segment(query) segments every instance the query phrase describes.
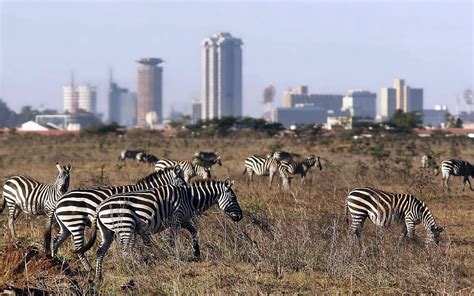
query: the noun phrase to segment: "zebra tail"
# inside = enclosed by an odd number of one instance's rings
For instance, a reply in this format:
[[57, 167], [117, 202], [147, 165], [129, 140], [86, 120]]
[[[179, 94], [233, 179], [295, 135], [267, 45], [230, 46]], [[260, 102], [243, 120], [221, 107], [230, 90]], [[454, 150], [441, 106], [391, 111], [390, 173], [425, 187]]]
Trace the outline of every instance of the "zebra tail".
[[92, 232], [88, 242], [80, 249], [73, 252], [77, 253], [84, 253], [91, 249], [94, 244], [96, 240], [97, 234], [97, 218], [93, 220], [91, 227]]
[[0, 214], [1, 214], [6, 206], [6, 199], [3, 194], [2, 192], [2, 194], [3, 202], [1, 203], [0, 210]]
[[344, 215], [346, 223], [347, 224], [349, 224], [349, 220], [348, 213], [349, 215], [348, 210], [349, 210], [348, 208], [348, 204], [346, 201], [345, 206], [345, 211]]
[[441, 171], [441, 166], [440, 166], [436, 168], [435, 171], [435, 176], [438, 176]]

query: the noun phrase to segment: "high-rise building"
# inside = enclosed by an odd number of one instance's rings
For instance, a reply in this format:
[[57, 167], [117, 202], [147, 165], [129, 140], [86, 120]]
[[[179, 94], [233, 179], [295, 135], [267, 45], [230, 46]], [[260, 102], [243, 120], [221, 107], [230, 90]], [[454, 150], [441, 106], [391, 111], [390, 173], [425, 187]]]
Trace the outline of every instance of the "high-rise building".
[[[396, 109], [400, 109], [405, 112], [421, 112], [423, 109], [423, 89], [419, 88], [412, 88], [405, 84], [405, 79], [394, 79], [393, 84], [393, 88], [382, 88], [381, 93], [381, 113], [382, 117], [388, 118], [392, 116]], [[394, 105], [394, 109], [392, 108]]]
[[95, 114], [96, 112], [97, 97], [96, 88], [92, 86], [86, 85], [81, 85], [77, 87], [78, 101], [78, 108], [87, 112]]
[[381, 97], [380, 108], [382, 118], [386, 119], [391, 118], [391, 116], [395, 113], [396, 109], [396, 90], [393, 88], [382, 88], [381, 91]]
[[63, 94], [64, 112], [72, 114], [76, 114], [78, 107], [78, 93], [76, 88], [71, 82], [71, 85], [63, 86]]
[[241, 39], [233, 37], [230, 33], [218, 32], [212, 36], [204, 39], [202, 43], [202, 94], [201, 98], [202, 110], [201, 114], [202, 119], [219, 118], [223, 116], [242, 116], [242, 110], [242, 43]]
[[192, 102], [192, 123], [195, 124], [202, 118], [202, 105], [200, 100], [198, 100]]
[[376, 94], [368, 91], [360, 90], [350, 90], [343, 99], [342, 111], [349, 111], [351, 117], [362, 119], [369, 119], [373, 120], [376, 116]]
[[132, 127], [137, 124], [137, 97], [136, 93], [129, 92], [127, 88], [121, 88], [115, 83], [111, 81], [109, 88], [109, 122], [115, 122], [122, 126]]
[[148, 126], [146, 120], [147, 114], [154, 113], [157, 119], [157, 123], [163, 121], [162, 96], [162, 75], [163, 67], [156, 66], [164, 61], [158, 58], [143, 58], [136, 61], [139, 63], [138, 74], [138, 89], [137, 112], [137, 125], [140, 127], [144, 127]]

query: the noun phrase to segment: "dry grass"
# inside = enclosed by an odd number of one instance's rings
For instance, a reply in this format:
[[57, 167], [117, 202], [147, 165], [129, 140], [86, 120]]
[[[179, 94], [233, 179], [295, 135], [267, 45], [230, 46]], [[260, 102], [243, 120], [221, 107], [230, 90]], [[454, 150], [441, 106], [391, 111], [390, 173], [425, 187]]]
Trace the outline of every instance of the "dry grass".
[[[100, 285], [89, 281], [92, 277], [79, 271], [81, 267], [67, 242], [60, 250], [63, 261], [49, 261], [42, 255], [41, 242], [43, 227], [41, 218], [18, 218], [16, 225], [20, 237], [15, 245], [7, 235], [4, 239], [0, 257], [0, 286], [32, 287], [60, 293], [100, 291], [105, 294], [114, 294], [119, 291], [141, 294], [235, 293], [366, 293], [371, 292], [394, 293], [453, 293], [459, 291], [467, 295], [472, 290], [474, 273], [474, 237], [473, 192], [462, 192], [460, 178], [452, 179], [453, 191], [448, 194], [441, 189], [440, 178], [418, 168], [422, 154], [430, 151], [445, 157], [459, 157], [473, 161], [474, 147], [472, 140], [452, 138], [446, 139], [366, 139], [356, 142], [336, 138], [319, 140], [234, 138], [216, 139], [196, 139], [163, 138], [149, 132], [122, 137], [74, 136], [47, 137], [29, 136], [7, 136], [0, 140], [0, 176], [4, 180], [10, 175], [21, 173], [48, 182], [54, 178], [56, 160], [71, 161], [73, 165], [71, 188], [128, 183], [153, 171], [153, 167], [132, 163], [120, 164], [115, 160], [123, 148], [145, 148], [159, 157], [190, 158], [195, 150], [216, 150], [222, 154], [223, 166], [213, 169], [213, 175], [219, 179], [230, 177], [236, 180], [235, 187], [245, 218], [236, 225], [215, 207], [199, 217], [202, 262], [193, 261], [189, 234], [182, 232], [178, 244], [180, 260], [175, 260], [168, 245], [168, 233], [156, 234], [153, 248], [146, 248], [139, 238], [136, 244], [137, 252], [123, 255], [115, 243], [104, 261], [104, 282]], [[352, 245], [344, 215], [344, 203], [347, 192], [355, 187], [367, 185], [395, 192], [411, 192], [426, 201], [438, 223], [446, 228], [441, 245], [425, 248], [423, 227], [417, 226], [419, 238], [396, 245], [401, 226], [393, 226], [377, 236], [373, 225], [366, 223], [360, 245], [356, 242]], [[264, 153], [275, 146], [302, 154], [320, 155], [323, 160], [323, 172], [310, 171], [308, 182], [303, 187], [296, 178], [291, 191], [283, 191], [276, 187], [267, 189], [267, 179], [261, 179], [247, 187], [242, 173], [244, 158], [255, 153]], [[134, 286], [129, 290], [120, 286], [134, 280]], [[31, 259], [21, 268], [29, 249]]]

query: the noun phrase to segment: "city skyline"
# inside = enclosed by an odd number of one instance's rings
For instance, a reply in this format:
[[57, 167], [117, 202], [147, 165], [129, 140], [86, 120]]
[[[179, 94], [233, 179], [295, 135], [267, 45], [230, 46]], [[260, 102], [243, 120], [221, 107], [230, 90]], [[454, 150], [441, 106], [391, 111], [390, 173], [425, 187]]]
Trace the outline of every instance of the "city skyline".
[[[401, 77], [424, 90], [425, 108], [444, 103], [454, 112], [457, 95], [461, 96], [465, 88], [472, 87], [472, 2], [460, 2], [452, 3], [427, 2], [377, 3], [373, 2], [299, 3], [156, 3], [144, 2], [137, 5], [126, 3], [115, 4], [82, 2], [76, 3], [1, 3], [2, 40], [0, 97], [14, 110], [18, 110], [24, 105], [62, 109], [62, 86], [67, 84], [71, 69], [76, 73], [78, 84], [89, 84], [97, 86], [98, 113], [107, 111], [108, 69], [113, 68], [118, 84], [133, 91], [137, 91], [135, 60], [143, 56], [161, 56], [166, 62], [166, 74], [163, 78], [165, 115], [172, 107], [190, 113], [192, 99], [200, 97], [201, 87], [200, 45], [202, 38], [218, 31], [228, 31], [245, 41], [245, 58], [243, 62], [243, 115], [260, 116], [263, 110], [261, 94], [265, 86], [272, 84], [277, 87], [276, 105], [281, 105], [284, 90], [296, 85], [307, 84], [316, 93], [335, 93], [344, 94], [350, 89], [365, 89], [377, 93], [379, 102], [381, 88], [394, 78]], [[124, 16], [136, 21], [117, 20], [116, 15]]]

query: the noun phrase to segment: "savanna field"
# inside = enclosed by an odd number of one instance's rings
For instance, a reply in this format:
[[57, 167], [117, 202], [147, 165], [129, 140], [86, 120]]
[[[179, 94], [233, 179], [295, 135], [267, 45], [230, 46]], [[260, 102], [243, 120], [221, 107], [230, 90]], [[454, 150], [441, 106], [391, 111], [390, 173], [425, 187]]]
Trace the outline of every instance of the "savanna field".
[[[117, 242], [113, 243], [104, 261], [104, 279], [102, 283], [96, 281], [93, 274], [87, 274], [74, 253], [70, 238], [59, 250], [59, 257], [53, 260], [46, 258], [43, 247], [44, 218], [21, 215], [15, 223], [18, 238], [14, 240], [8, 235], [5, 210], [0, 218], [2, 234], [0, 238], [0, 288], [21, 291], [41, 291], [60, 294], [100, 293], [113, 295], [117, 293], [148, 294], [232, 293], [253, 294], [287, 293], [320, 294], [379, 293], [383, 294], [414, 293], [458, 293], [468, 295], [473, 292], [474, 257], [474, 191], [462, 191], [462, 177], [450, 178], [451, 192], [446, 192], [441, 185], [441, 175], [435, 176], [433, 170], [420, 168], [422, 154], [433, 154], [437, 162], [450, 157], [474, 162], [474, 141], [466, 137], [441, 137], [423, 138], [395, 135], [357, 139], [342, 135], [317, 138], [269, 138], [250, 135], [220, 138], [195, 138], [163, 137], [158, 133], [134, 131], [123, 136], [86, 134], [54, 136], [0, 134], [0, 169], [1, 185], [11, 175], [24, 174], [45, 183], [52, 182], [57, 174], [55, 161], [72, 164], [70, 189], [101, 186], [129, 184], [153, 172], [154, 166], [129, 160], [123, 163], [117, 160], [122, 149], [144, 149], [160, 158], [185, 159], [190, 160], [195, 151], [216, 151], [221, 155], [222, 166], [212, 166], [212, 177], [222, 181], [228, 177], [235, 180], [234, 188], [245, 218], [236, 224], [215, 206], [198, 217], [202, 257], [201, 261], [194, 261], [190, 234], [182, 230], [176, 242], [181, 259], [177, 261], [170, 246], [168, 230], [154, 235], [152, 247], [145, 246], [140, 238], [136, 240], [133, 252], [123, 254]], [[390, 192], [411, 193], [425, 202], [439, 225], [445, 228], [440, 245], [424, 246], [426, 232], [421, 224], [417, 226], [415, 240], [406, 239], [398, 244], [401, 225], [394, 224], [377, 236], [375, 226], [369, 220], [364, 225], [360, 244], [352, 244], [344, 211], [345, 198], [350, 190], [362, 186], [370, 186]], [[254, 182], [247, 186], [243, 160], [253, 154], [263, 155], [274, 150], [290, 151], [305, 156], [312, 154], [321, 157], [323, 170], [310, 169], [305, 185], [295, 176], [290, 190], [283, 190], [277, 177], [272, 188], [268, 189], [268, 177], [254, 176]], [[94, 264], [97, 245], [86, 254]]]

